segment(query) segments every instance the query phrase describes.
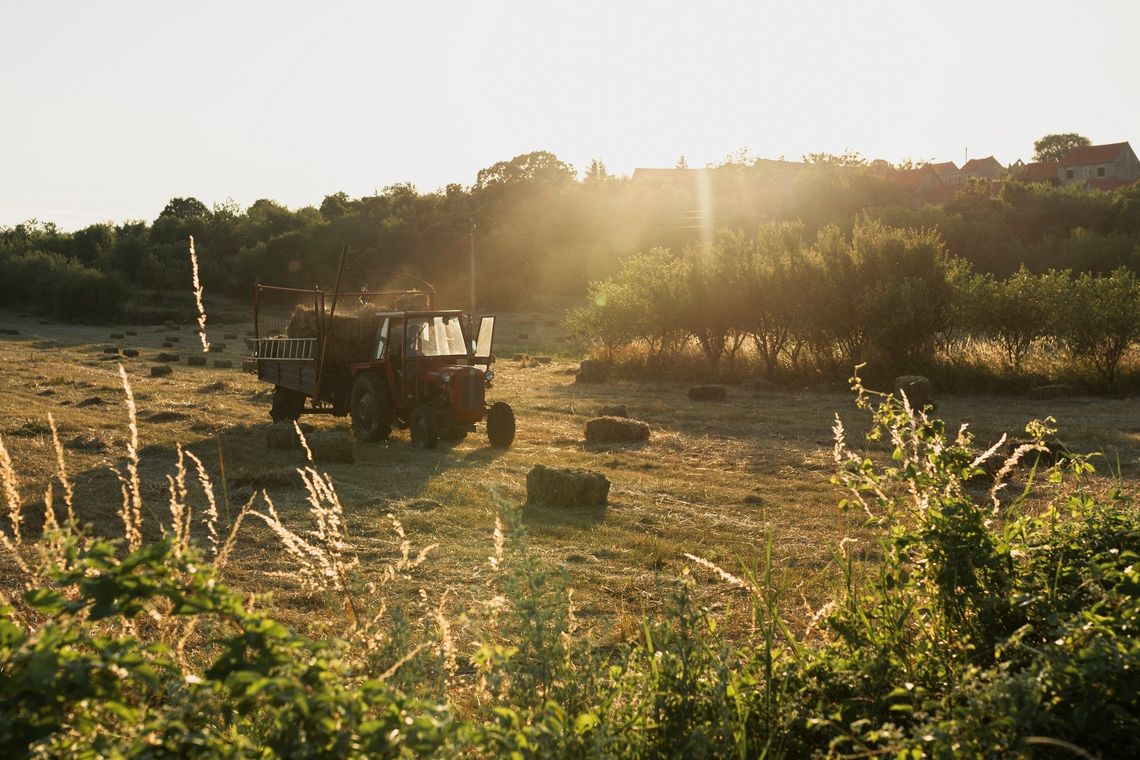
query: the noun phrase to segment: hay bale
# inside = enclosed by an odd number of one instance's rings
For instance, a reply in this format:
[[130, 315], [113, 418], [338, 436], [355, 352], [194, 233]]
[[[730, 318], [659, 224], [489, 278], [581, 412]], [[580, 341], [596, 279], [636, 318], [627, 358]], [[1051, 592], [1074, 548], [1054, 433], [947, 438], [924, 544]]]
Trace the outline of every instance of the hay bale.
[[620, 443], [643, 442], [649, 439], [650, 430], [648, 424], [625, 417], [598, 417], [587, 422], [585, 428], [585, 435], [587, 443]]
[[231, 369], [233, 366], [233, 361], [228, 359], [215, 359], [212, 365], [216, 368], [223, 369]]
[[224, 333], [222, 337], [226, 340], [238, 340], [238, 333]]
[[[374, 316], [364, 315], [342, 315], [336, 314], [328, 321], [327, 336], [326, 360], [335, 363], [345, 363], [368, 360], [374, 347], [376, 320]], [[286, 337], [319, 337], [318, 323], [316, 313], [313, 309], [299, 305], [294, 310], [286, 327]]]
[[325, 462], [355, 463], [355, 451], [353, 438], [341, 431], [329, 431], [327, 432], [315, 432], [307, 435], [307, 442], [313, 455], [314, 461]]
[[629, 414], [627, 406], [622, 403], [617, 405], [607, 405], [599, 407], [596, 411], [596, 416], [601, 417], [615, 417], [628, 418]]
[[150, 367], [150, 377], [163, 377], [172, 375], [172, 368], [168, 365], [159, 365]]
[[582, 360], [574, 382], [585, 383], [597, 383], [606, 382], [608, 375], [608, 368], [603, 361], [594, 359]]
[[515, 353], [512, 357], [512, 361], [519, 362], [524, 362], [528, 358], [527, 354], [523, 353]]
[[744, 379], [741, 384], [742, 391], [754, 395], [758, 395], [775, 390], [775, 384], [764, 378], [755, 377]]
[[552, 357], [548, 356], [534, 356], [534, 361], [541, 365], [551, 364], [552, 360]]
[[1067, 384], [1051, 384], [1049, 385], [1039, 386], [1029, 389], [1027, 394], [1029, 399], [1036, 400], [1041, 400], [1071, 397], [1080, 395], [1080, 390], [1074, 386]]
[[138, 334], [136, 330], [125, 330], [124, 333], [127, 336], [137, 336], [137, 333]]
[[206, 357], [198, 355], [191, 355], [187, 357], [186, 362], [188, 366], [205, 366], [207, 363]]
[[170, 342], [163, 342], [161, 345], [162, 348], [173, 348], [174, 344]]
[[688, 398], [697, 401], [724, 401], [727, 397], [727, 391], [725, 385], [711, 384], [691, 387], [688, 391]]
[[242, 371], [245, 372], [256, 373], [258, 368], [258, 364], [256, 359], [244, 359], [242, 362]]
[[226, 343], [212, 343], [209, 347], [209, 352], [224, 352], [226, 348]]
[[299, 440], [295, 429], [292, 424], [282, 423], [270, 425], [267, 430], [267, 447], [273, 449], [290, 449], [299, 448]]
[[115, 346], [104, 346], [101, 351], [105, 354], [113, 354], [117, 355], [119, 352], [119, 348]]
[[527, 504], [567, 508], [590, 508], [606, 506], [610, 484], [608, 479], [600, 473], [586, 470], [548, 468], [540, 464], [534, 466], [527, 475]]
[[929, 408], [935, 408], [933, 401], [932, 387], [931, 382], [927, 377], [919, 375], [904, 375], [894, 379], [894, 389], [900, 396], [904, 393], [912, 408], [917, 411]]
[[123, 356], [129, 358], [137, 358], [139, 355], [139, 349], [125, 349], [121, 351]]
[[114, 339], [119, 340], [123, 339], [126, 336], [122, 333], [110, 333], [110, 339]]

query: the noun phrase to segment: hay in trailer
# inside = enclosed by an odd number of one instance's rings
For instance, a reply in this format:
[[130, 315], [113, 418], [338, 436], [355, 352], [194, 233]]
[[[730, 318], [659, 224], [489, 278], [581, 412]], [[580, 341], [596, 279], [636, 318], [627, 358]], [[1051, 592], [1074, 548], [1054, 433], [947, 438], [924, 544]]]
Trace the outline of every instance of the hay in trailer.
[[688, 392], [689, 399], [697, 401], [724, 401], [728, 397], [725, 385], [710, 384], [691, 387]]
[[[335, 364], [341, 364], [370, 359], [374, 348], [373, 342], [376, 328], [376, 318], [372, 315], [347, 315], [335, 314], [326, 324], [328, 344], [325, 350], [325, 360]], [[294, 309], [286, 328], [286, 337], [297, 338], [314, 338], [319, 337], [317, 314], [314, 309], [300, 305]]]
[[600, 417], [587, 421], [585, 428], [585, 435], [587, 443], [595, 444], [604, 443], [630, 443], [643, 442], [649, 440], [650, 430], [648, 424], [640, 421], [621, 417]]
[[531, 469], [527, 476], [527, 505], [567, 508], [598, 508], [606, 505], [610, 486], [609, 480], [600, 473], [579, 469], [557, 469], [538, 464]]

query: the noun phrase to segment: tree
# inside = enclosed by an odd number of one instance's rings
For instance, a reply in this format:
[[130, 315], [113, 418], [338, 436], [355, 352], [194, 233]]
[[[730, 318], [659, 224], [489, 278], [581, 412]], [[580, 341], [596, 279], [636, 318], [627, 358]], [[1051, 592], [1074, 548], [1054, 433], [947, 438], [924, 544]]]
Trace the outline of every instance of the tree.
[[1140, 281], [1131, 271], [1121, 268], [1106, 276], [1095, 276], [1085, 273], [1071, 283], [1064, 294], [1058, 329], [1060, 336], [1075, 358], [1090, 362], [1107, 382], [1110, 388], [1115, 389], [1122, 359], [1134, 343], [1140, 339]]
[[1078, 147], [1090, 146], [1091, 142], [1088, 138], [1076, 133], [1047, 134], [1034, 143], [1034, 161], [1049, 162], [1060, 161], [1069, 150]]

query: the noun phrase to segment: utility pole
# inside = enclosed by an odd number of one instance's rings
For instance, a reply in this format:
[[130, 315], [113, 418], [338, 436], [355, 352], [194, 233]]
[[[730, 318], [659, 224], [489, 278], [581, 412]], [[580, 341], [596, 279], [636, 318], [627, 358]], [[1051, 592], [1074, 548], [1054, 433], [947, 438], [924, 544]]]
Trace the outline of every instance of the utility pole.
[[469, 233], [470, 253], [470, 315], [473, 320], [476, 312], [476, 270], [475, 247], [475, 238], [476, 224], [472, 221]]

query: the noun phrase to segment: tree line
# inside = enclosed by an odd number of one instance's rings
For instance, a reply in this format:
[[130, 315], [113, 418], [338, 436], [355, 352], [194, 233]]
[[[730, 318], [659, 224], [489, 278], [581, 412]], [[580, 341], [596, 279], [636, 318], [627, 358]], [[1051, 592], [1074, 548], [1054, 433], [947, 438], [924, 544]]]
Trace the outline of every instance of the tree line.
[[421, 192], [409, 184], [392, 185], [370, 196], [353, 198], [342, 192], [327, 195], [318, 205], [292, 209], [265, 198], [244, 209], [231, 201], [209, 207], [195, 198], [173, 198], [153, 221], [108, 222], [65, 233], [49, 222], [30, 222], [0, 229], [0, 294], [7, 303], [24, 302], [69, 319], [157, 319], [173, 305], [189, 306], [186, 237], [195, 236], [207, 296], [245, 297], [254, 281], [303, 287], [332, 283], [341, 247], [348, 246], [350, 272], [386, 270], [415, 274], [437, 284], [443, 303], [466, 303], [468, 258], [475, 249], [479, 304], [493, 309], [530, 308], [537, 294], [581, 297], [590, 283], [614, 275], [631, 256], [658, 248], [681, 250], [720, 229], [755, 229], [760, 224], [799, 223], [809, 238], [832, 227], [849, 236], [859, 218], [877, 219], [892, 227], [937, 229], [948, 252], [979, 271], [1007, 277], [1024, 264], [1032, 273], [1061, 268], [1105, 274], [1123, 266], [1135, 271], [1140, 267], [1140, 186], [1107, 193], [1010, 180], [997, 192], [988, 184], [972, 184], [942, 206], [918, 206], [911, 190], [898, 180], [900, 168], [854, 155], [812, 154], [801, 164], [755, 159], [741, 153], [707, 169], [700, 192], [692, 176], [614, 177], [596, 160], [582, 174], [550, 153], [539, 150], [481, 169], [471, 186], [452, 185], [435, 192]]
[[754, 235], [724, 231], [711, 243], [689, 245], [678, 251], [661, 248], [627, 258], [616, 275], [590, 284], [587, 305], [569, 314], [567, 327], [608, 359], [634, 346], [633, 355], [651, 369], [664, 369], [689, 347], [698, 347], [711, 375], [740, 370], [744, 358], [766, 376], [812, 373], [827, 377], [846, 376], [851, 367], [866, 361], [887, 372], [930, 367], [937, 358], [958, 355], [971, 343], [984, 342], [997, 348], [1001, 373], [1019, 373], [1032, 347], [1043, 345], [1068, 356], [1108, 387], [1116, 387], [1128, 352], [1140, 338], [1140, 279], [1125, 266], [1103, 274], [1054, 269], [1036, 274], [1023, 265], [1007, 277], [973, 270], [968, 261], [950, 254], [937, 230], [892, 227], [867, 215], [856, 220], [850, 234], [832, 225], [809, 237], [802, 223], [763, 224]]

